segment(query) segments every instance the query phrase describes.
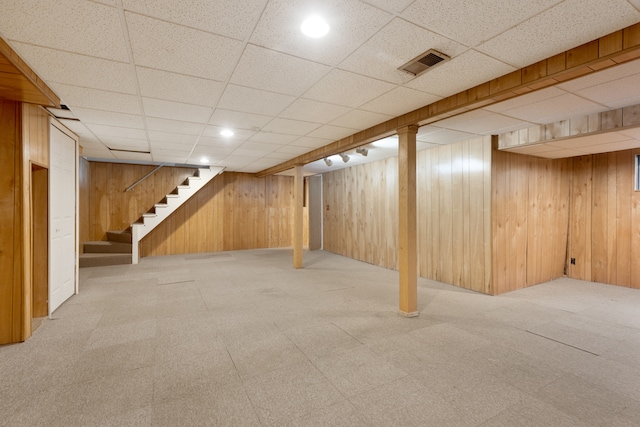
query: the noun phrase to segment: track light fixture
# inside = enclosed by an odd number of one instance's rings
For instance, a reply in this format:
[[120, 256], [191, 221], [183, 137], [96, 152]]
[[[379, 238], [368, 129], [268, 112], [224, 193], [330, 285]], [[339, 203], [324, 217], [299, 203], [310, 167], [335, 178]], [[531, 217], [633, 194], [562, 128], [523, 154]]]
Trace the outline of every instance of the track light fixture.
[[324, 158], [324, 161], [326, 165], [330, 167], [331, 165], [332, 167], [333, 162], [332, 160], [328, 158]]
[[341, 153], [339, 154], [342, 159], [344, 163], [347, 163], [348, 162], [350, 158], [347, 154], [343, 153]]
[[364, 147], [360, 147], [356, 149], [356, 153], [361, 154], [361, 155], [366, 157], [368, 154], [368, 149]]

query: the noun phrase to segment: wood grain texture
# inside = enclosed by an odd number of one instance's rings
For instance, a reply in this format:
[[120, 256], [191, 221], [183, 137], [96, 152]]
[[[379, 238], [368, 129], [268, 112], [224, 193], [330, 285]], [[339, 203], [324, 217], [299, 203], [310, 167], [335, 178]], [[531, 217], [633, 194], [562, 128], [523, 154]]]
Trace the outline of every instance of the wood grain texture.
[[[480, 292], [491, 293], [491, 139], [485, 137], [418, 152], [416, 160], [416, 187], [418, 266], [418, 276], [441, 281], [449, 280], [451, 284]], [[328, 251], [388, 268], [397, 269], [398, 247], [398, 210], [397, 157], [323, 174], [324, 216], [324, 248]], [[360, 235], [352, 232], [354, 228], [363, 230]]]
[[294, 192], [293, 227], [293, 264], [294, 268], [303, 268], [303, 233], [304, 226], [303, 222], [304, 210], [304, 180], [302, 170], [302, 166], [296, 166], [294, 169]]
[[16, 229], [21, 230], [20, 224], [21, 206], [20, 180], [21, 166], [16, 160], [20, 148], [19, 137], [20, 109], [18, 103], [0, 100], [0, 266], [0, 345], [19, 341], [19, 337], [14, 334], [16, 322], [21, 322], [19, 308], [14, 305], [14, 295], [22, 292], [21, 268], [22, 264], [22, 257], [20, 244], [21, 236], [14, 233]]
[[79, 245], [80, 253], [83, 253], [83, 243], [90, 241], [90, 207], [91, 171], [90, 162], [80, 156], [78, 167], [79, 193], [78, 201], [79, 203]]
[[48, 277], [49, 269], [48, 262], [49, 258], [48, 243], [48, 169], [39, 167], [33, 167], [31, 175], [31, 186], [32, 190], [31, 205], [31, 216], [32, 238], [31, 244], [32, 282], [32, 318], [43, 317], [48, 315]]
[[562, 276], [566, 257], [566, 245], [569, 214], [570, 169], [571, 159], [550, 160], [494, 150], [492, 160], [493, 185], [492, 196], [493, 263], [493, 294], [500, 294], [544, 282]]
[[[172, 167], [164, 167], [158, 170], [154, 175], [143, 181], [130, 192], [124, 190], [155, 168], [153, 166], [94, 162], [90, 162], [88, 229], [89, 227], [88, 241], [106, 240], [106, 232], [113, 230], [124, 230], [128, 227], [188, 177], [193, 175], [197, 169], [192, 168]], [[87, 226], [85, 218], [80, 225], [81, 229]], [[81, 213], [81, 219], [86, 214]]]
[[[572, 172], [574, 181], [570, 198], [571, 213], [567, 260], [567, 275], [573, 278], [628, 287], [640, 288], [640, 196], [640, 192], [633, 191], [635, 154], [640, 154], [640, 150], [636, 149], [580, 157], [574, 160]], [[575, 264], [570, 264], [573, 257]]]
[[[265, 248], [293, 247], [293, 178], [286, 176], [273, 176], [262, 178], [257, 178], [251, 174], [237, 173], [224, 173], [215, 178], [177, 210], [168, 220], [161, 224], [140, 242], [140, 253], [142, 257], [176, 254], [214, 252], [233, 250]], [[306, 232], [303, 236], [303, 245], [308, 241]], [[305, 219], [307, 207], [303, 212]]]

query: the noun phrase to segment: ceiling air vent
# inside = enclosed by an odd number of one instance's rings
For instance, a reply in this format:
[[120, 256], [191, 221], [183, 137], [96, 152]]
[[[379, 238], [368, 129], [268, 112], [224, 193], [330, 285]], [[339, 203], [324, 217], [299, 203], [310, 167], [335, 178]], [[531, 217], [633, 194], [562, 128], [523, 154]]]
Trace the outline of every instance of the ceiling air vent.
[[426, 52], [413, 59], [399, 68], [399, 70], [405, 71], [415, 76], [419, 76], [428, 70], [446, 61], [450, 60], [450, 57], [442, 53], [432, 49], [431, 49]]

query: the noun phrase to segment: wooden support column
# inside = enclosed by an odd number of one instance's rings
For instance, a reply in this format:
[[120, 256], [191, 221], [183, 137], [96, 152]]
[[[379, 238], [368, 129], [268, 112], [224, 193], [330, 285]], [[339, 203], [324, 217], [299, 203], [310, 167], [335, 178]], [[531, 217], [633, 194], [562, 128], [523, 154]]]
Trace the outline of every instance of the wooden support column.
[[304, 195], [303, 186], [304, 186], [302, 170], [303, 166], [297, 164], [294, 168], [294, 224], [293, 239], [294, 257], [293, 264], [294, 268], [303, 268], [303, 263], [303, 201]]
[[406, 317], [414, 317], [419, 315], [417, 308], [417, 247], [416, 194], [416, 143], [417, 125], [410, 125], [398, 129], [398, 159], [399, 193], [399, 226], [398, 233], [400, 286], [399, 293], [400, 297], [399, 308], [399, 313]]

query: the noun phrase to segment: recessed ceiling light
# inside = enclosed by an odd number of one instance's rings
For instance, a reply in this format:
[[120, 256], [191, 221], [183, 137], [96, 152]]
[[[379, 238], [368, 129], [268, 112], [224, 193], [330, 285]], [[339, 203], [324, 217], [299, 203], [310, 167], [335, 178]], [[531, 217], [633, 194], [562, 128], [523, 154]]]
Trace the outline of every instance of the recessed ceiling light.
[[325, 36], [328, 32], [330, 28], [325, 20], [319, 16], [313, 15], [308, 18], [302, 23], [301, 27], [301, 31], [307, 36], [313, 38], [319, 38]]
[[201, 163], [208, 163], [208, 158], [204, 157], [201, 157], [200, 160]]
[[220, 134], [221, 135], [225, 137], [230, 137], [234, 135], [234, 132], [232, 130], [228, 129], [225, 129], [221, 131]]

